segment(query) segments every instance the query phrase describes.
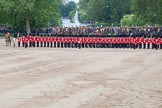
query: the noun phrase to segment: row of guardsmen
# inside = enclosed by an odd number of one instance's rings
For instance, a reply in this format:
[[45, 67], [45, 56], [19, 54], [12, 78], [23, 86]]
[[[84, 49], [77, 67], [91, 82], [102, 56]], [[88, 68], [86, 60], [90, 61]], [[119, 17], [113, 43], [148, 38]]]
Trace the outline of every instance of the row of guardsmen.
[[132, 37], [50, 37], [32, 36], [18, 37], [18, 47], [26, 47], [24, 48], [31, 47], [46, 47], [63, 48], [122, 48], [143, 49], [162, 49], [162, 38], [153, 38], [135, 37], [136, 38]]

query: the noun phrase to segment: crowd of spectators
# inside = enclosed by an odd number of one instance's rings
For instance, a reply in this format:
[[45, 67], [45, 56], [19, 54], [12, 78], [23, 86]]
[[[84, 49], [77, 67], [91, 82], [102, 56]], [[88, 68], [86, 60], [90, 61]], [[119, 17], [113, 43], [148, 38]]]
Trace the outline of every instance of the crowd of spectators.
[[99, 37], [106, 36], [115, 36], [119, 37], [117, 36], [123, 37], [134, 36], [138, 37], [136, 36], [143, 37], [141, 36], [148, 37], [162, 37], [162, 27], [158, 26], [145, 26], [129, 27], [117, 27], [113, 26], [105, 27], [87, 27], [82, 26], [78, 27], [59, 27], [53, 28], [52, 33], [53, 34], [59, 36], [95, 36]]
[[[83, 26], [79, 26], [81, 27], [56, 27], [45, 30], [45, 34], [52, 34], [52, 35], [60, 37], [131, 37], [150, 37], [148, 38], [155, 37], [161, 37], [162, 39], [162, 27], [160, 26], [145, 26], [127, 27], [115, 26], [101, 27], [97, 27], [88, 26], [90, 27]], [[11, 31], [6, 27], [0, 27], [0, 33], [4, 33], [8, 31]], [[37, 35], [40, 34], [44, 33], [43, 32], [37, 31]], [[49, 35], [45, 35], [47, 36]]]
[[0, 26], [0, 33], [7, 33], [5, 32], [10, 31], [10, 28], [4, 26]]

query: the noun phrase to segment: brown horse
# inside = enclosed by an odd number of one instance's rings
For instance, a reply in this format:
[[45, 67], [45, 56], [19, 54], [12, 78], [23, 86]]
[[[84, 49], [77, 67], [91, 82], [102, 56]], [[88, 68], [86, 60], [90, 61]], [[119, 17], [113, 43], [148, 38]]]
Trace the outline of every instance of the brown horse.
[[10, 33], [8, 33], [10, 32], [6, 33], [5, 38], [6, 46], [11, 46], [11, 42]]

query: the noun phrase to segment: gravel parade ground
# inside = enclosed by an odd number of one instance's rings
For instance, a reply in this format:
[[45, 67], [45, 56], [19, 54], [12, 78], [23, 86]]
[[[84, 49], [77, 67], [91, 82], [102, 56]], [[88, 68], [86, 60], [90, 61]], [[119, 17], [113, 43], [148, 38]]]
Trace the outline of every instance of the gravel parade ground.
[[0, 39], [0, 108], [162, 108], [162, 50], [156, 50], [148, 49], [150, 50], [139, 49], [135, 50], [131, 49], [71, 49], [46, 48], [22, 48], [15, 47], [5, 46], [4, 39]]

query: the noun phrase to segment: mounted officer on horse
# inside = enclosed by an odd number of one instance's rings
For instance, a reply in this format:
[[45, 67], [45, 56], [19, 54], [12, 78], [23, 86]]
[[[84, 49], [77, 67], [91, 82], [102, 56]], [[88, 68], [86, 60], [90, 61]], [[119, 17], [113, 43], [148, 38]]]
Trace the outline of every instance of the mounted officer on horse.
[[10, 33], [8, 31], [5, 35], [5, 38], [6, 46], [11, 46], [11, 40]]

